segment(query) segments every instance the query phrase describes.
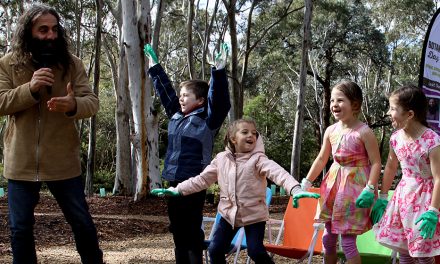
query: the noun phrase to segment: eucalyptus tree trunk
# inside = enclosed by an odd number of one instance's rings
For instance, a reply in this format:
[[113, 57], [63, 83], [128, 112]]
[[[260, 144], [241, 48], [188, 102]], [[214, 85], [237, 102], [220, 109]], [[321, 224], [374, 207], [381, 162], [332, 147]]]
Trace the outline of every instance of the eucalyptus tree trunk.
[[243, 115], [243, 91], [242, 86], [239, 80], [238, 67], [238, 44], [236, 24], [236, 0], [232, 0], [228, 1], [226, 0], [222, 0], [225, 6], [227, 11], [228, 22], [231, 41], [231, 59], [230, 66], [231, 64], [231, 69], [229, 81], [229, 86], [232, 90], [232, 96], [231, 100], [232, 102], [231, 106], [230, 117], [231, 121], [241, 118]]
[[303, 27], [302, 59], [301, 62], [300, 70], [299, 89], [297, 101], [297, 109], [295, 119], [295, 124], [293, 140], [291, 163], [291, 173], [298, 181], [300, 178], [300, 164], [301, 142], [303, 132], [304, 112], [304, 99], [306, 88], [307, 71], [308, 59], [308, 54], [311, 44], [311, 31], [312, 5], [312, 0], [305, 0], [305, 11]]
[[209, 24], [208, 21], [209, 16], [208, 9], [208, 5], [206, 5], [205, 14], [205, 32], [203, 36], [203, 42], [202, 59], [201, 64], [202, 62], [201, 71], [201, 79], [205, 80], [205, 75], [207, 74], [205, 71], [208, 54], [208, 46], [210, 42], [210, 38], [212, 29], [214, 24], [218, 8], [219, 0], [215, 0], [215, 2], [214, 7], [212, 11], [212, 15]]
[[75, 53], [77, 57], [81, 57], [81, 20], [83, 12], [83, 10], [82, 1], [78, 0], [76, 0], [75, 5], [75, 11], [74, 13], [75, 19], [77, 22], [75, 26], [76, 35], [75, 44]]
[[[149, 94], [150, 94], [149, 99], [150, 108], [149, 114], [147, 118], [147, 135], [150, 149], [148, 158], [149, 162], [149, 167], [150, 189], [162, 187], [162, 182], [160, 173], [159, 142], [159, 115], [158, 117], [159, 109], [154, 109], [154, 98], [152, 89], [152, 85], [151, 81], [147, 81], [146, 87]], [[155, 22], [151, 40], [152, 46], [156, 53], [158, 57], [159, 55], [158, 49], [159, 43], [159, 38], [161, 27], [162, 17], [165, 6], [165, 1], [159, 0], [157, 3], [157, 8]], [[159, 108], [160, 106], [156, 107]]]
[[115, 115], [116, 119], [116, 127], [117, 135], [116, 139], [117, 143], [116, 166], [116, 171], [115, 184], [113, 190], [113, 194], [128, 195], [133, 195], [135, 190], [133, 183], [133, 169], [131, 156], [130, 137], [131, 133], [130, 124], [130, 120], [132, 120], [131, 103], [129, 99], [128, 82], [128, 74], [125, 51], [121, 42], [119, 61], [119, 67], [118, 71], [119, 75], [116, 92], [116, 111]]
[[[134, 200], [138, 200], [145, 196], [147, 192], [147, 186], [161, 186], [159, 171], [158, 152], [158, 142], [153, 141], [158, 139], [154, 131], [158, 129], [157, 113], [152, 106], [152, 88], [151, 83], [147, 78], [147, 67], [146, 58], [143, 53], [143, 46], [150, 41], [150, 5], [148, 0], [135, 1], [133, 0], [121, 1], [122, 13], [122, 35], [127, 62], [128, 80], [128, 86], [130, 95], [133, 117], [134, 134], [131, 136], [132, 144], [133, 169], [134, 179], [133, 184], [135, 187]], [[150, 160], [151, 157], [158, 161], [153, 166]]]
[[157, 3], [157, 9], [154, 27], [153, 29], [153, 33], [151, 39], [151, 44], [157, 56], [160, 57], [159, 51], [158, 48], [160, 32], [162, 21], [162, 17], [165, 6], [165, 4], [163, 0], [158, 0]]
[[188, 0], [187, 21], [187, 50], [188, 48], [187, 57], [188, 68], [190, 79], [192, 79], [196, 78], [195, 74], [194, 61], [193, 37], [192, 32], [192, 25], [194, 18], [194, 1], [190, 0]]
[[[148, 165], [147, 178], [147, 185], [150, 189], [161, 187], [162, 183], [159, 168], [160, 163], [159, 154], [159, 138], [158, 134], [159, 126], [159, 121], [158, 110], [154, 108], [152, 83], [148, 75], [148, 61], [143, 52], [143, 47], [145, 43], [151, 43], [151, 31], [150, 0], [143, 0], [139, 1], [140, 5], [139, 9], [141, 10], [138, 20], [139, 35], [141, 40], [141, 46], [140, 54], [144, 65], [143, 70], [142, 81], [144, 86], [142, 90], [143, 94], [143, 107], [145, 115], [146, 131], [146, 140], [144, 143], [147, 148], [147, 159]], [[158, 30], [158, 36], [160, 31], [160, 25], [154, 29]]]
[[262, 1], [253, 1], [248, 9], [247, 27], [245, 37], [245, 49], [243, 53], [243, 62], [241, 74], [238, 71], [238, 44], [236, 24], [236, 8], [237, 0], [222, 0], [226, 8], [227, 12], [228, 23], [231, 41], [231, 71], [230, 86], [232, 89], [232, 99], [231, 97], [232, 104], [230, 114], [230, 119], [235, 120], [240, 118], [243, 116], [244, 96], [244, 89], [243, 84], [246, 80], [250, 54], [270, 31], [270, 30], [283, 21], [286, 17], [302, 8], [291, 9], [293, 1], [286, 2], [282, 13], [272, 22], [259, 31], [253, 43], [251, 43], [252, 36], [251, 35], [254, 23], [252, 21], [257, 5]]
[[[5, 50], [6, 52], [10, 49], [11, 45], [12, 35], [12, 28], [11, 30], [12, 19], [10, 18], [10, 14], [12, 13], [11, 9], [11, 5], [9, 5], [6, 3], [4, 3], [3, 0], [0, 4], [0, 5], [4, 11], [3, 14], [4, 17], [3, 18], [6, 25], [6, 30], [5, 35], [6, 33], [5, 39], [6, 43], [2, 43], [6, 46]], [[1, 54], [2, 57], [5, 54]]]
[[[85, 185], [85, 194], [90, 197], [93, 193], [93, 180], [95, 173], [96, 139], [96, 114], [90, 118], [90, 122], [89, 141], [88, 148], [87, 171]], [[99, 93], [100, 69], [101, 42], [101, 38], [102, 4], [101, 0], [95, 0], [96, 8], [96, 20], [95, 43], [95, 56], [93, 90], [98, 97]]]
[[130, 132], [130, 120], [131, 106], [129, 98], [129, 94], [127, 84], [127, 68], [125, 56], [125, 51], [120, 41], [119, 68], [116, 64], [111, 53], [110, 45], [105, 37], [103, 40], [106, 54], [109, 62], [113, 77], [113, 85], [115, 89], [116, 103], [115, 119], [116, 121], [116, 171], [115, 180], [113, 188], [113, 194], [129, 196], [133, 195], [134, 191], [132, 173], [131, 161]]
[[122, 31], [122, 11], [121, 2], [118, 1], [116, 10], [112, 7], [110, 1], [106, 0], [106, 3], [114, 18], [118, 26], [119, 34], [119, 54], [118, 63], [114, 60], [110, 50], [111, 44], [107, 43], [104, 37], [104, 47], [106, 47], [106, 53], [110, 63], [113, 75], [113, 79], [116, 101], [116, 109], [115, 113], [116, 127], [116, 169], [115, 182], [113, 188], [113, 194], [118, 195], [125, 195], [130, 196], [134, 195], [135, 188], [133, 185], [135, 172], [133, 172], [131, 146], [130, 135], [133, 134], [130, 124], [132, 119], [131, 102], [128, 87], [128, 74], [124, 44], [121, 31]]
[[[153, 95], [151, 83], [147, 77], [147, 65], [143, 50], [144, 43], [151, 43], [150, 24], [150, 5], [148, 0], [137, 1], [133, 0], [117, 2], [117, 9], [112, 8], [111, 0], [105, 0], [109, 8], [116, 20], [120, 30], [120, 59], [118, 72], [119, 76], [116, 89], [117, 103], [116, 117], [117, 125], [117, 157], [115, 185], [113, 190], [114, 194], [132, 194], [137, 201], [146, 195], [148, 188], [162, 186], [159, 170], [158, 135], [158, 118], [157, 111], [153, 105]], [[161, 17], [163, 10], [163, 2], [160, 0], [157, 17]], [[156, 51], [159, 36], [157, 32], [154, 45]], [[160, 24], [156, 24], [156, 28], [160, 28]], [[126, 142], [131, 140], [131, 145]]]
[[135, 189], [134, 199], [137, 200], [146, 194], [146, 186], [148, 169], [147, 154], [146, 136], [146, 126], [145, 122], [146, 116], [143, 106], [144, 93], [143, 92], [145, 84], [145, 66], [142, 55], [141, 42], [138, 29], [137, 1], [132, 0], [121, 1], [122, 7], [122, 35], [127, 62], [128, 78], [128, 85], [132, 106], [134, 130], [135, 133], [132, 137], [132, 145], [134, 153], [136, 178], [134, 179]]

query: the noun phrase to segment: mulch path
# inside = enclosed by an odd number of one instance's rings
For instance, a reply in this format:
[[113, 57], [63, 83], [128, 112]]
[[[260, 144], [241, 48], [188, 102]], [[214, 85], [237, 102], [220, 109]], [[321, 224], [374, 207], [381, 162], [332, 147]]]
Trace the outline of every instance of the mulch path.
[[[116, 241], [138, 237], [144, 234], [162, 234], [168, 232], [166, 198], [149, 196], [139, 202], [134, 202], [131, 197], [113, 196], [101, 197], [96, 196], [87, 198], [91, 213], [94, 219], [100, 241]], [[35, 210], [35, 216], [36, 222], [34, 228], [35, 241], [38, 247], [57, 246], [65, 245], [74, 243], [70, 227], [65, 220], [55, 200], [51, 195], [42, 192], [40, 201]], [[5, 254], [10, 254], [10, 235], [8, 223], [7, 197], [0, 197], [0, 255]], [[281, 197], [277, 196], [272, 199], [270, 209], [270, 213], [280, 213], [284, 212], [288, 200], [287, 196]], [[204, 210], [204, 215], [214, 216], [216, 212], [216, 205], [206, 203]]]

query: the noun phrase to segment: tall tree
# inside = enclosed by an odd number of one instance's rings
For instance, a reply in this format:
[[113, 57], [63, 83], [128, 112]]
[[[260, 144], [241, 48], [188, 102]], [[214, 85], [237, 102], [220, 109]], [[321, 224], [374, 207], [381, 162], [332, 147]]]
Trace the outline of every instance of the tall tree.
[[293, 140], [291, 168], [291, 174], [294, 175], [297, 180], [299, 180], [300, 172], [300, 163], [301, 143], [303, 131], [304, 113], [304, 99], [305, 95], [307, 74], [308, 60], [308, 53], [311, 46], [311, 31], [312, 9], [312, 0], [304, 0], [305, 6], [303, 28], [302, 57], [300, 67], [299, 90], [297, 101], [297, 107], [296, 112], [294, 133]]
[[107, 4], [115, 20], [118, 30], [116, 35], [119, 36], [117, 47], [119, 51], [117, 59], [113, 57], [111, 33], [104, 40], [104, 45], [107, 57], [110, 63], [112, 72], [116, 101], [115, 119], [116, 121], [116, 170], [115, 181], [113, 189], [113, 194], [128, 195], [133, 195], [135, 191], [135, 186], [133, 186], [134, 176], [132, 165], [130, 135], [135, 133], [131, 129], [132, 118], [131, 103], [128, 88], [128, 73], [123, 39], [121, 31], [122, 29], [122, 10], [121, 3], [119, 0], [115, 9], [107, 0]]
[[354, 78], [351, 74], [352, 68], [352, 63], [357, 64], [356, 60], [364, 56], [370, 58], [375, 65], [386, 63], [387, 59], [387, 52], [383, 34], [372, 25], [370, 13], [363, 4], [356, 0], [343, 2], [339, 1], [325, 1], [319, 2], [315, 5], [313, 35], [313, 40], [312, 49], [320, 62], [317, 68], [312, 71], [308, 71], [308, 74], [314, 77], [321, 88], [321, 93], [323, 105], [312, 106], [316, 111], [315, 116], [319, 116], [318, 111], [322, 107], [323, 118], [322, 116], [323, 129], [319, 128], [315, 129], [318, 141], [322, 141], [322, 134], [319, 132], [326, 129], [330, 124], [330, 102], [331, 86], [341, 78]]
[[[244, 25], [240, 25], [240, 28], [244, 28], [245, 32], [244, 39], [244, 47], [242, 47], [242, 52], [243, 56], [241, 65], [239, 62], [239, 52], [240, 48], [238, 39], [237, 24], [237, 11], [241, 11], [242, 6], [247, 8], [246, 1], [226, 0], [222, 0], [227, 12], [228, 23], [231, 45], [231, 57], [230, 86], [232, 90], [232, 105], [230, 115], [231, 120], [241, 118], [243, 115], [244, 97], [244, 82], [246, 82], [248, 70], [249, 60], [252, 51], [260, 44], [270, 31], [286, 19], [289, 15], [303, 8], [293, 8], [293, 1], [287, 1], [279, 4], [281, 11], [277, 13], [277, 17], [265, 22], [264, 26], [254, 29], [254, 16], [259, 16], [254, 13], [259, 5], [263, 6], [257, 10], [263, 12], [264, 7], [270, 6], [271, 5], [264, 1], [251, 1], [249, 8], [245, 10], [248, 12]], [[240, 66], [241, 68], [241, 74], [239, 74]]]
[[[119, 173], [115, 182], [114, 193], [130, 192], [129, 185], [134, 187], [134, 199], [138, 200], [145, 196], [150, 186], [156, 187], [161, 186], [159, 167], [157, 127], [158, 122], [156, 110], [153, 105], [151, 83], [147, 77], [147, 66], [143, 52], [143, 45], [151, 41], [150, 8], [149, 1], [143, 1], [118, 1], [118, 9], [111, 9], [115, 18], [121, 18], [118, 23], [121, 29], [120, 40], [121, 49], [120, 54], [120, 63], [117, 94], [118, 99], [124, 100], [124, 104], [117, 108], [118, 120], [127, 123], [127, 117], [131, 117], [130, 121], [132, 133], [130, 137], [132, 149], [131, 162], [133, 169], [128, 168], [131, 164], [121, 157], [117, 158], [117, 164], [131, 171], [131, 178], [121, 174], [128, 172], [117, 169]], [[118, 138], [122, 144], [125, 140], [125, 135], [127, 127], [118, 122]], [[125, 147], [120, 146], [117, 154], [122, 154], [128, 151]], [[122, 98], [124, 91], [129, 91], [129, 101]], [[126, 115], [127, 106], [131, 105], [130, 115]], [[110, 1], [106, 1], [110, 8]]]
[[130, 96], [132, 104], [133, 120], [135, 134], [133, 135], [132, 140], [136, 170], [135, 187], [135, 200], [140, 199], [142, 195], [146, 195], [146, 186], [148, 167], [146, 141], [146, 128], [145, 123], [146, 115], [143, 108], [143, 92], [145, 83], [145, 65], [143, 60], [141, 44], [141, 39], [139, 35], [138, 5], [137, 1], [132, 0], [128, 1], [121, 1], [122, 11], [122, 33], [124, 48], [126, 54], [128, 74], [128, 84]]
[[190, 77], [190, 79], [194, 79], [195, 78], [194, 59], [193, 40], [193, 36], [192, 31], [193, 33], [193, 26], [192, 28], [194, 17], [194, 1], [192, 0], [188, 0], [188, 4], [187, 9], [188, 7], [187, 14], [187, 32], [186, 30], [187, 38], [187, 50], [188, 48], [187, 57], [188, 69]]
[[[96, 114], [90, 118], [89, 145], [88, 151], [87, 170], [86, 176], [85, 191], [86, 195], [91, 196], [93, 193], [93, 180], [95, 173], [95, 167], [96, 145]], [[96, 14], [95, 53], [94, 66], [93, 91], [99, 97], [100, 68], [101, 46], [101, 32], [102, 24], [101, 26], [102, 16], [102, 0], [95, 0], [96, 10]]]
[[232, 95], [231, 102], [232, 100], [230, 115], [231, 120], [233, 120], [241, 118], [243, 114], [243, 92], [242, 87], [239, 81], [238, 72], [238, 43], [236, 23], [236, 0], [222, 0], [225, 7], [227, 11], [227, 15], [229, 30], [231, 45], [231, 53], [230, 72], [229, 85], [232, 90]]

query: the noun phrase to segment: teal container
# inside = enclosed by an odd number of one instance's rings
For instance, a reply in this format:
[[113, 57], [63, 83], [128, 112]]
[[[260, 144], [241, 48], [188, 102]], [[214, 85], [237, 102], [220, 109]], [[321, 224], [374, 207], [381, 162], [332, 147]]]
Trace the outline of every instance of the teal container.
[[276, 185], [274, 184], [272, 184], [271, 187], [272, 196], [275, 196], [276, 194]]
[[100, 188], [100, 197], [105, 197], [106, 196], [106, 192], [105, 188]]

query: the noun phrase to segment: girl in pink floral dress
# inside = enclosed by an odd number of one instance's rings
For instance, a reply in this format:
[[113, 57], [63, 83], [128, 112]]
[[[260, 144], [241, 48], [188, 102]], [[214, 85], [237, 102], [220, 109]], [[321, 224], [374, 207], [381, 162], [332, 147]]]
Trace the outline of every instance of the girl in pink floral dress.
[[372, 227], [369, 219], [370, 207], [374, 203], [375, 191], [379, 176], [381, 167], [380, 155], [377, 140], [372, 130], [358, 119], [362, 103], [362, 91], [356, 83], [349, 81], [344, 81], [332, 88], [330, 109], [334, 117], [338, 122], [328, 127], [325, 132], [322, 147], [307, 176], [302, 182], [302, 189], [307, 189], [323, 170], [331, 154], [333, 158], [333, 163], [323, 180], [321, 186], [321, 196], [316, 220], [325, 224], [325, 230], [323, 236], [324, 256], [326, 264], [337, 263], [337, 245], [338, 235], [341, 234], [341, 246], [349, 264], [361, 263], [356, 244], [357, 235], [364, 233]]
[[[415, 259], [420, 263], [434, 263], [433, 256], [440, 255], [440, 233], [438, 228], [438, 218], [440, 202], [440, 153], [440, 138], [434, 131], [429, 128], [426, 121], [427, 105], [426, 97], [418, 87], [408, 86], [394, 91], [389, 98], [390, 107], [388, 113], [391, 117], [392, 125], [396, 130], [392, 135], [390, 141], [390, 148], [382, 185], [380, 198], [376, 201], [371, 215], [374, 222], [379, 222], [374, 227], [377, 241], [383, 245], [398, 251], [400, 255], [400, 264], [414, 263]], [[402, 177], [388, 205], [387, 204], [388, 191], [396, 174], [399, 163], [402, 171]]]

